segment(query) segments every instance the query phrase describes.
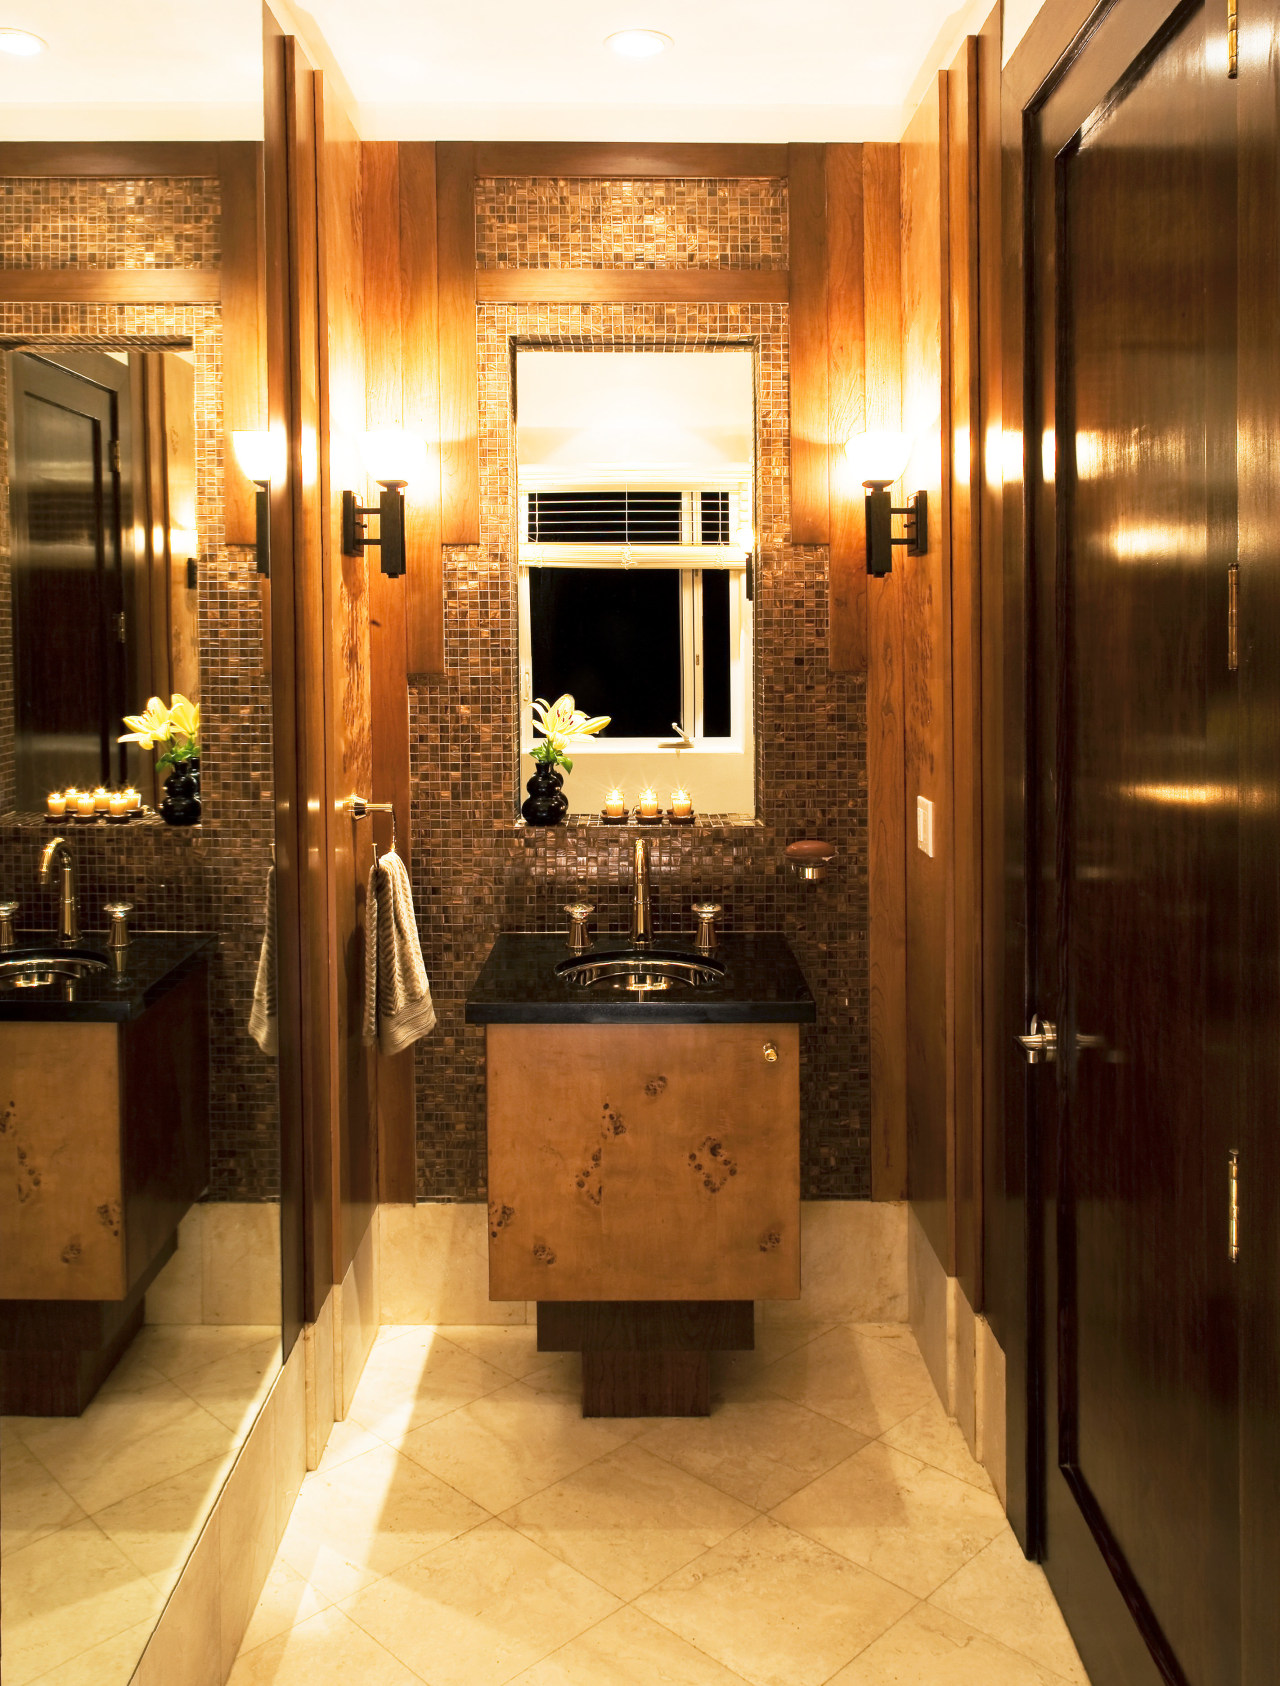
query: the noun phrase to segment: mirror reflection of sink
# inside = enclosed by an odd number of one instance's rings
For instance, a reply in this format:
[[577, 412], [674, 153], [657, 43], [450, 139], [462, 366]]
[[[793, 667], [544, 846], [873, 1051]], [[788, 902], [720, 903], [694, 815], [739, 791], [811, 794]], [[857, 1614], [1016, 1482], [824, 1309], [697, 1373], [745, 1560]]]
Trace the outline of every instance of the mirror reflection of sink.
[[560, 962], [556, 968], [557, 975], [578, 987], [646, 995], [679, 989], [716, 987], [724, 982], [727, 967], [710, 956], [637, 950], [583, 955]]
[[95, 972], [108, 969], [110, 961], [102, 955], [91, 951], [55, 950], [0, 956], [0, 989], [35, 989], [53, 986], [57, 982], [82, 979]]

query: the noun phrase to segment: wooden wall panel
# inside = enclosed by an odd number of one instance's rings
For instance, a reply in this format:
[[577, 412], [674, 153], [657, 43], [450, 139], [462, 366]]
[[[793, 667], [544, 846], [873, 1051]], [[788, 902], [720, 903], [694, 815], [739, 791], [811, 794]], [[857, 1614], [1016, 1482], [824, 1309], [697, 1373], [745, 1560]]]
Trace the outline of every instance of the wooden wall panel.
[[787, 303], [791, 295], [787, 271], [737, 269], [632, 271], [580, 269], [528, 270], [479, 270], [476, 274], [477, 301], [608, 303], [650, 302], [699, 303]]
[[[368, 423], [371, 428], [400, 425], [404, 409], [399, 149], [396, 143], [366, 143], [363, 149], [365, 327]], [[372, 759], [372, 799], [395, 804], [397, 850], [408, 864], [410, 857], [410, 764], [406, 598], [410, 575], [390, 580], [377, 567], [370, 573], [370, 611]], [[381, 1201], [412, 1202], [415, 1197], [414, 1055], [411, 1049], [399, 1055], [379, 1058], [377, 1090], [378, 1194]], [[382, 847], [390, 847], [393, 827], [382, 815], [370, 820]], [[416, 546], [409, 561], [410, 573], [422, 566]]]
[[560, 177], [597, 177], [617, 179], [780, 177], [787, 175], [789, 163], [787, 146], [766, 144], [565, 142], [481, 142], [475, 147], [475, 172], [481, 177], [530, 175]]
[[[902, 569], [896, 566], [887, 576], [867, 583], [868, 658], [867, 714], [870, 1079], [872, 1138], [872, 1195], [881, 1201], [905, 1198], [907, 1191], [906, 1061], [907, 1033], [906, 944], [906, 824]], [[878, 143], [864, 146], [865, 384], [866, 426], [896, 432], [902, 423], [902, 309], [899, 147]]]
[[178, 270], [107, 268], [95, 270], [42, 269], [0, 270], [0, 302], [33, 302], [56, 301], [95, 303], [145, 304], [164, 303], [195, 304], [217, 303], [221, 295], [221, 271], [192, 269]]
[[253, 545], [256, 537], [256, 489], [238, 467], [232, 443], [234, 431], [262, 431], [266, 425], [266, 388], [264, 312], [265, 274], [262, 146], [255, 142], [226, 142], [217, 146], [222, 208], [221, 233], [222, 265], [224, 518], [227, 544]]
[[[942, 73], [916, 112], [901, 145], [903, 337], [903, 425], [916, 444], [904, 481], [907, 491], [926, 490], [930, 505], [930, 545], [925, 557], [895, 556], [894, 570], [902, 573], [904, 639], [907, 938], [907, 1055], [908, 1184], [911, 1201], [940, 1260], [950, 1273], [955, 1259], [948, 1193], [953, 1181], [954, 1076], [951, 1041], [952, 912], [951, 895], [954, 825], [951, 810], [949, 503], [943, 453], [949, 453], [949, 409], [943, 377], [948, 355], [949, 313], [944, 313], [949, 181], [946, 163], [947, 81]], [[914, 814], [918, 795], [933, 802], [934, 853], [931, 859], [915, 846]]]
[[792, 499], [792, 539], [795, 544], [827, 544], [830, 530], [828, 455], [829, 450], [827, 248], [825, 147], [806, 143], [789, 146], [790, 288], [789, 332]]
[[826, 196], [829, 506], [829, 664], [833, 671], [858, 672], [867, 666], [867, 592], [864, 493], [848, 463], [844, 442], [866, 428], [865, 358], [863, 146], [849, 144], [826, 147]]
[[447, 544], [475, 544], [479, 542], [478, 386], [476, 362], [476, 261], [474, 201], [475, 145], [469, 142], [441, 142], [436, 145], [439, 330], [440, 436], [442, 492], [442, 541]]
[[407, 490], [407, 543], [410, 560], [406, 594], [407, 671], [415, 676], [443, 674], [442, 451], [440, 380], [436, 143], [399, 143], [400, 240], [404, 426], [425, 438], [429, 447], [427, 483]]
[[220, 143], [210, 142], [77, 141], [69, 142], [5, 142], [0, 153], [0, 173], [7, 177], [60, 177], [95, 178], [158, 176], [218, 176]]

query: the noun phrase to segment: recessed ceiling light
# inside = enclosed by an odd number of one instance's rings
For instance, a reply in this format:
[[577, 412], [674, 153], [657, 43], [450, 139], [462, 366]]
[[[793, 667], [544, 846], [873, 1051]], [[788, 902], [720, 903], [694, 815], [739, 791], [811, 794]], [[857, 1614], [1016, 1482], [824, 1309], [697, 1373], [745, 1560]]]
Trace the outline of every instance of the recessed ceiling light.
[[635, 59], [642, 59], [657, 56], [673, 44], [672, 38], [658, 31], [643, 29], [631, 29], [612, 33], [604, 43], [620, 56]]
[[47, 44], [43, 39], [30, 32], [14, 28], [0, 28], [0, 51], [14, 56], [25, 57], [33, 57], [46, 50]]

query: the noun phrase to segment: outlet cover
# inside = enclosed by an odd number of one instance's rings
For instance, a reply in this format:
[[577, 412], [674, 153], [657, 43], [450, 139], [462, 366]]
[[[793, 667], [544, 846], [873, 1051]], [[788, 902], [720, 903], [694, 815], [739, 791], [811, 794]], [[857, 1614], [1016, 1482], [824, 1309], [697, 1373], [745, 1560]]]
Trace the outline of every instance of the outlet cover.
[[917, 819], [917, 847], [932, 859], [934, 853], [934, 807], [930, 800], [922, 796], [918, 796], [916, 805]]

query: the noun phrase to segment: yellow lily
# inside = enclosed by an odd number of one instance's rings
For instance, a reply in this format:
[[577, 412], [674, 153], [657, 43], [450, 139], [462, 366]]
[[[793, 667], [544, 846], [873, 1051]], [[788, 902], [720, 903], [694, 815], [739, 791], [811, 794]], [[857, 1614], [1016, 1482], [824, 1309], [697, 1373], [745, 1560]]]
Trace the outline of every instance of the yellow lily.
[[563, 751], [579, 739], [601, 732], [610, 722], [610, 716], [590, 717], [576, 709], [572, 694], [565, 693], [552, 704], [541, 698], [534, 701], [535, 728], [542, 733], [545, 742], [538, 747], [547, 753], [536, 758], [562, 764], [566, 771], [571, 771], [573, 763]]
[[133, 729], [117, 738], [119, 743], [136, 742], [143, 749], [150, 749], [157, 741], [167, 741], [170, 736], [170, 711], [158, 697], [153, 696], [149, 700], [143, 714], [124, 717], [124, 723]]
[[169, 722], [171, 733], [183, 736], [189, 740], [195, 740], [198, 735], [200, 713], [199, 706], [180, 693], [174, 693], [169, 714]]

